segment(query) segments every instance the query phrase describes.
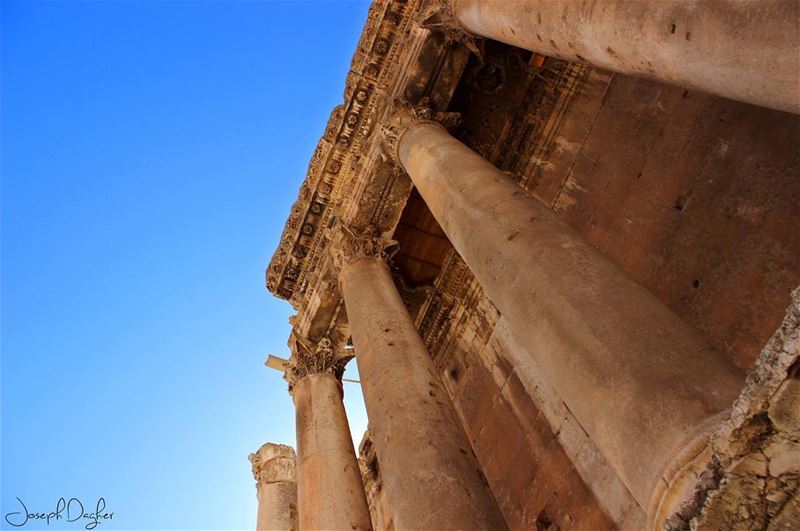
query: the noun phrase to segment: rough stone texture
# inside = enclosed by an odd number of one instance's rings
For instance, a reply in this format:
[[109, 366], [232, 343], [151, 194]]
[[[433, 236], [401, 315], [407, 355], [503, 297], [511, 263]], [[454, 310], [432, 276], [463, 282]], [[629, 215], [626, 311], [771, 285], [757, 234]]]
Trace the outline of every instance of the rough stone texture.
[[264, 443], [258, 451], [249, 455], [256, 484], [258, 502], [257, 531], [297, 531], [298, 525], [295, 450], [288, 446], [270, 443]]
[[342, 399], [342, 386], [334, 375], [323, 372], [305, 376], [295, 383], [292, 394], [296, 409], [296, 426], [298, 450], [298, 500], [300, 529], [333, 529], [372, 530], [369, 512]]
[[666, 528], [674, 530], [691, 528], [707, 530], [720, 529], [789, 529], [797, 527], [798, 499], [800, 484], [800, 397], [797, 393], [800, 371], [800, 288], [793, 295], [793, 301], [782, 324], [762, 351], [751, 374], [728, 419], [717, 429], [712, 438], [712, 452], [691, 496], [668, 521]]
[[468, 32], [553, 57], [574, 61], [584, 62], [625, 74], [641, 75], [737, 100], [789, 112], [800, 113], [800, 57], [797, 52], [800, 47], [800, 3], [789, 0], [760, 0], [756, 2], [736, 0], [660, 0], [656, 2], [613, 0], [598, 2], [590, 0], [454, 0], [454, 17]]
[[359, 446], [359, 465], [370, 509], [370, 514], [374, 529], [380, 530], [395, 529], [390, 505], [386, 497], [381, 476], [381, 470], [369, 429], [364, 435]]

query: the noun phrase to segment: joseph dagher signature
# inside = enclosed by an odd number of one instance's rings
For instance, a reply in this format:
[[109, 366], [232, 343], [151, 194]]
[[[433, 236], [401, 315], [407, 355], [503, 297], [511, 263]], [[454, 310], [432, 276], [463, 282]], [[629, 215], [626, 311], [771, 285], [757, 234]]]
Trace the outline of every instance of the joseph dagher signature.
[[82, 501], [74, 497], [67, 500], [62, 497], [56, 503], [54, 510], [43, 512], [30, 511], [23, 501], [18, 497], [19, 510], [11, 512], [5, 514], [5, 522], [14, 527], [22, 527], [32, 521], [40, 524], [44, 521], [48, 526], [53, 524], [60, 529], [66, 523], [72, 523], [81, 522], [86, 530], [93, 530], [104, 522], [113, 519], [114, 513], [106, 511], [106, 502], [104, 498], [99, 498], [95, 506], [84, 506]]

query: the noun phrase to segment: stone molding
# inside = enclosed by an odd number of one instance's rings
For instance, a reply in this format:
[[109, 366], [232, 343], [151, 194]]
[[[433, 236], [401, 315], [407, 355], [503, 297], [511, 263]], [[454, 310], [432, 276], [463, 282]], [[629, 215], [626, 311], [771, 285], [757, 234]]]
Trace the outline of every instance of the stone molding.
[[341, 356], [335, 349], [332, 341], [327, 337], [323, 337], [313, 347], [305, 340], [293, 331], [290, 340], [290, 345], [292, 353], [283, 378], [289, 383], [290, 394], [297, 382], [306, 376], [313, 374], [333, 374], [339, 381], [344, 373], [345, 366], [352, 356]]
[[340, 222], [339, 230], [331, 246], [331, 252], [334, 265], [339, 272], [350, 263], [363, 258], [376, 258], [380, 260], [387, 261], [398, 251], [399, 245], [397, 241], [382, 237], [376, 226], [370, 226], [363, 229], [354, 229]]
[[261, 487], [262, 483], [296, 482], [296, 455], [293, 448], [286, 445], [271, 443], [265, 443], [255, 452], [250, 454], [248, 458], [251, 463], [253, 476], [256, 481], [257, 490]]
[[327, 257], [325, 232], [331, 221], [340, 214], [339, 210], [350, 194], [352, 183], [361, 179], [358, 166], [362, 156], [368, 149], [373, 130], [390, 97], [387, 92], [405, 73], [401, 66], [406, 61], [409, 47], [402, 45], [414, 24], [413, 15], [418, 12], [419, 0], [375, 0], [370, 6], [365, 25], [355, 52], [345, 84], [344, 102], [333, 109], [324, 132], [310, 160], [306, 177], [300, 189], [299, 195], [290, 212], [277, 248], [265, 272], [267, 289], [276, 296], [290, 301], [296, 309], [301, 307], [321, 270]]
[[[337, 220], [345, 220], [354, 227], [377, 226], [381, 234], [390, 235], [396, 227], [413, 185], [403, 169], [384, 157], [379, 128], [390, 112], [392, 103], [397, 97], [411, 98], [416, 101], [427, 95], [435, 103], [434, 107], [444, 109], [450, 102], [470, 55], [464, 46], [446, 46], [440, 34], [420, 28], [416, 23], [416, 17], [424, 7], [425, 0], [373, 0], [345, 83], [344, 102], [333, 110], [324, 133], [309, 163], [307, 175], [289, 215], [276, 250], [265, 272], [267, 288], [274, 295], [290, 302], [298, 316], [296, 331], [313, 342], [326, 331], [346, 327], [346, 318], [337, 309], [341, 304], [332, 254], [330, 249]], [[431, 72], [430, 61], [442, 67]]]
[[440, 125], [449, 130], [455, 129], [460, 121], [460, 113], [434, 111], [430, 106], [429, 98], [424, 98], [416, 105], [404, 100], [395, 100], [389, 117], [380, 127], [381, 140], [385, 158], [392, 160], [397, 166], [401, 167], [398, 150], [401, 138], [412, 126], [423, 123], [430, 123]]
[[446, 45], [461, 45], [465, 46], [480, 59], [483, 60], [483, 41], [480, 37], [469, 32], [459, 23], [455, 14], [455, 6], [456, 0], [433, 0], [417, 19], [417, 23], [420, 27], [443, 34]]

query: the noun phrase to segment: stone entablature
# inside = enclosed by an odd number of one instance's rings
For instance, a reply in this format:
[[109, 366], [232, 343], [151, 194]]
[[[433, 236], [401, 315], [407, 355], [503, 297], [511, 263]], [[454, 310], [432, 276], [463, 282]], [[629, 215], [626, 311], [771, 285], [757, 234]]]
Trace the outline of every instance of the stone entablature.
[[400, 73], [400, 59], [403, 54], [398, 42], [402, 41], [413, 23], [411, 16], [418, 1], [405, 2], [380, 0], [373, 3], [347, 78], [343, 104], [333, 110], [323, 135], [310, 161], [307, 175], [297, 200], [293, 205], [278, 247], [267, 269], [267, 287], [274, 295], [291, 301], [295, 307], [301, 307], [307, 290], [325, 257], [325, 230], [359, 178], [355, 169], [385, 103], [388, 90], [395, 85]]
[[268, 289], [275, 295], [289, 301], [298, 312], [295, 323], [298, 334], [314, 342], [330, 330], [347, 328], [341, 311], [342, 301], [337, 288], [330, 248], [330, 229], [339, 222], [359, 232], [373, 225], [383, 237], [393, 233], [411, 189], [411, 182], [398, 167], [385, 159], [380, 135], [376, 134], [396, 99], [416, 101], [426, 97], [435, 108], [446, 108], [470, 53], [465, 47], [447, 45], [439, 34], [419, 27], [415, 19], [422, 2], [413, 0], [378, 0], [372, 4], [346, 83], [344, 104], [334, 109], [322, 138], [310, 161], [308, 173], [288, 219], [278, 247], [266, 271]]

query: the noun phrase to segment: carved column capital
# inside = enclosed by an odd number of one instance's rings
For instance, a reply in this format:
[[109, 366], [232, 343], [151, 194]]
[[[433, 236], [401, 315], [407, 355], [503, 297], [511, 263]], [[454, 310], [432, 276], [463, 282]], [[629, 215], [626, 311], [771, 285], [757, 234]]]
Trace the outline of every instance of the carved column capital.
[[335, 349], [331, 340], [327, 337], [323, 337], [313, 346], [306, 340], [301, 337], [293, 330], [289, 341], [292, 352], [283, 377], [289, 383], [289, 392], [291, 393], [296, 383], [304, 377], [310, 374], [321, 374], [326, 373], [331, 374], [340, 380], [344, 372], [345, 366], [352, 356], [343, 356]]
[[294, 449], [289, 446], [285, 445], [270, 443], [265, 443], [256, 452], [252, 453], [248, 456], [252, 466], [252, 472], [256, 483], [257, 489], [261, 487], [262, 483], [296, 482], [296, 458]]
[[340, 222], [338, 231], [331, 245], [331, 252], [334, 264], [339, 271], [348, 264], [362, 258], [370, 257], [387, 260], [397, 252], [399, 245], [397, 241], [383, 238], [376, 227], [372, 226], [361, 230], [352, 228]]
[[432, 0], [415, 21], [422, 28], [442, 33], [445, 39], [445, 45], [459, 44], [465, 46], [482, 61], [483, 57], [483, 40], [478, 36], [467, 31], [465, 27], [458, 22], [456, 15], [456, 0]]
[[460, 120], [460, 114], [458, 113], [436, 111], [431, 108], [429, 98], [425, 97], [418, 104], [414, 105], [407, 101], [398, 99], [393, 102], [392, 110], [388, 118], [380, 127], [380, 133], [385, 157], [393, 160], [401, 167], [398, 151], [400, 140], [405, 132], [411, 127], [419, 123], [433, 123], [441, 125], [449, 130], [457, 126]]

